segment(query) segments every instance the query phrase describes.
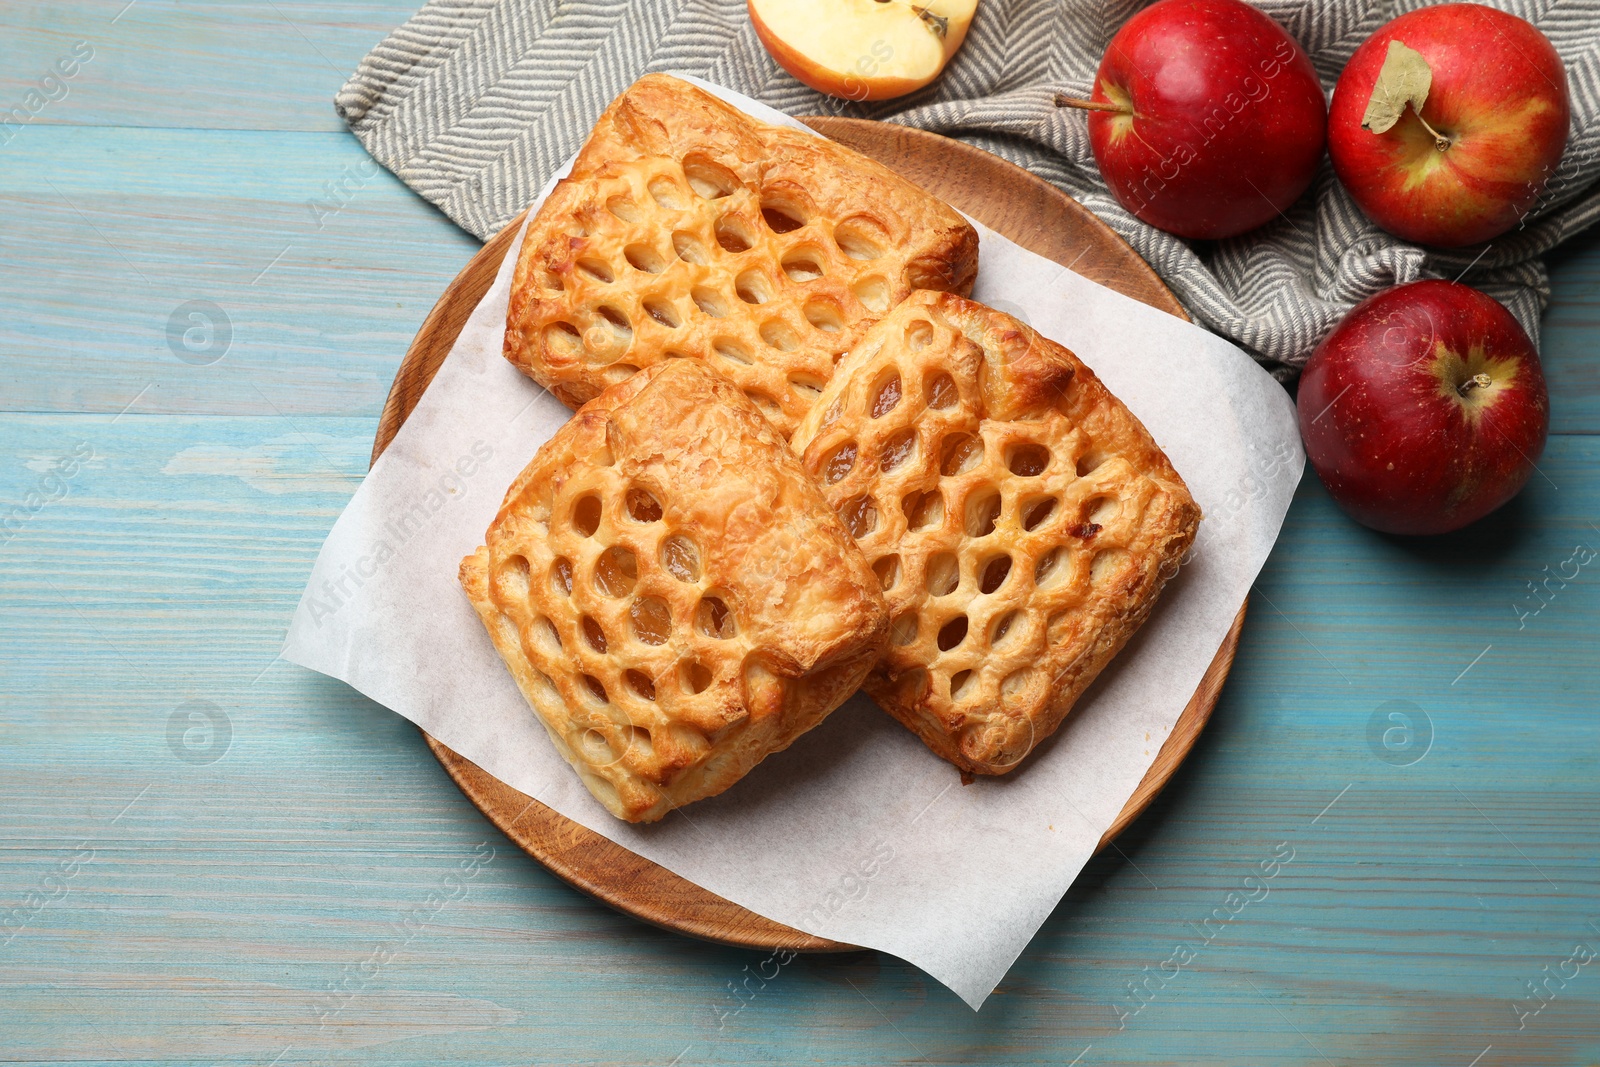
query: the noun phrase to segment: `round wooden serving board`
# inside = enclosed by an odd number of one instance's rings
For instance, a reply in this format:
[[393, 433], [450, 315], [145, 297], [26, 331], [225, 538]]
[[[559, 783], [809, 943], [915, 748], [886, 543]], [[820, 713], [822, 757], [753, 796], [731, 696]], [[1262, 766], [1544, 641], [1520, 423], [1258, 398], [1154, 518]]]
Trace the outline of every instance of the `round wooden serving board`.
[[[938, 135], [901, 126], [847, 118], [822, 117], [803, 120], [819, 132], [881, 162], [1010, 239], [1085, 276], [1177, 317], [1188, 316], [1158, 277], [1126, 243], [1084, 207], [1043, 180], [985, 151]], [[854, 950], [853, 946], [806, 934], [748, 911], [615, 844], [501, 782], [430, 736], [427, 744], [463, 792], [504, 833], [566, 882], [639, 919], [696, 937], [742, 947], [820, 952]], [[520, 216], [488, 242], [449, 286], [423, 324], [398, 371], [381, 416], [373, 452], [375, 461], [414, 408], [472, 312], [489, 288], [520, 227]], [[1190, 750], [1211, 713], [1234, 658], [1246, 609], [1243, 605], [1201, 683], [1148, 772], [1099, 844], [1102, 850], [1146, 808]]]

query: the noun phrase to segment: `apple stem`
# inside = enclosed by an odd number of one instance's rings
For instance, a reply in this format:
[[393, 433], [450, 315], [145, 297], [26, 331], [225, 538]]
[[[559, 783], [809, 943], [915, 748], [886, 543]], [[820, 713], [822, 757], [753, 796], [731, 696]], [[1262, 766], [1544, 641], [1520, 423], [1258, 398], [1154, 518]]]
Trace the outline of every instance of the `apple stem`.
[[1492, 377], [1486, 373], [1478, 373], [1460, 384], [1457, 389], [1458, 395], [1465, 398], [1475, 388], [1486, 388], [1492, 384]]
[[1426, 131], [1434, 138], [1436, 149], [1442, 152], [1449, 150], [1452, 143], [1450, 139], [1437, 131], [1424, 119], [1419, 110], [1413, 107], [1413, 112]]
[[1065, 96], [1061, 94], [1057, 94], [1054, 99], [1055, 106], [1123, 114], [1132, 113], [1126, 108], [1115, 104]]

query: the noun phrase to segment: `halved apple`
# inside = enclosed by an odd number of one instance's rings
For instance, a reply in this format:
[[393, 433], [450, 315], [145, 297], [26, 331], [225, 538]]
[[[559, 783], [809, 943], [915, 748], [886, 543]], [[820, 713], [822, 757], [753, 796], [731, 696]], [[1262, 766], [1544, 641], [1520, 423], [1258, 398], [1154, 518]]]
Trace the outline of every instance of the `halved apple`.
[[755, 30], [767, 49], [784, 69], [808, 86], [831, 95], [858, 101], [887, 99], [907, 94], [932, 82], [963, 43], [979, 0], [749, 0], [749, 10]]

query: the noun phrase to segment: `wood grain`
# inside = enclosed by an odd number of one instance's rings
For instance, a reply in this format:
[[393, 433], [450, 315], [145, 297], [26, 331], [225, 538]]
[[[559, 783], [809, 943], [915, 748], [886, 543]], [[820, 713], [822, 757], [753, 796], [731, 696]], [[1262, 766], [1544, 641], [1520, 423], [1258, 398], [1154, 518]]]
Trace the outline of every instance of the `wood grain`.
[[330, 102], [363, 56], [393, 28], [416, 12], [419, 0], [341, 0], [337, 5], [304, 0], [213, 0], [181, 9], [160, 2], [9, 0], [0, 16], [0, 71], [6, 72], [6, 95], [20, 82], [24, 87], [49, 71], [52, 63], [81, 39], [93, 49], [92, 57], [67, 84], [69, 93], [40, 110], [35, 123], [131, 128], [165, 127], [342, 132], [344, 124]]
[[[1064, 193], [1013, 165], [979, 149], [926, 132], [893, 125], [833, 117], [805, 119], [819, 131], [881, 161], [1002, 234], [1097, 281], [1169, 313], [1186, 318], [1183, 309], [1154, 272], [1110, 229]], [[751, 912], [627, 850], [504, 784], [430, 736], [426, 742], [455, 782], [499, 829], [568, 883], [646, 922], [726, 945], [808, 952], [850, 951], [855, 947], [801, 932]], [[446, 291], [425, 320], [399, 369], [383, 410], [372, 453], [374, 463], [420, 399], [474, 309], [489, 288], [522, 223], [520, 214], [483, 247]], [[1246, 610], [1242, 605], [1210, 666], [1146, 774], [1098, 845], [1102, 850], [1148, 806], [1187, 755], [1208, 720], [1233, 661]]]
[[[7, 214], [0, 228], [0, 411], [72, 410], [118, 414], [148, 385], [132, 413], [375, 417], [402, 353], [440, 292], [481, 246], [369, 158], [350, 134], [42, 126], [35, 123], [0, 148], [0, 202]], [[202, 367], [176, 359], [167, 337], [173, 311], [192, 299], [219, 306], [231, 323], [231, 342], [219, 361]], [[346, 182], [342, 200], [329, 197], [328, 186]], [[251, 157], [271, 164], [252, 171], [241, 162]]]
[[[304, 203], [364, 156], [332, 112], [328, 94], [357, 57], [421, 0], [139, 1], [113, 25], [126, 0], [17, 0], [0, 5], [0, 63], [8, 105], [77, 37], [92, 37], [99, 54], [64, 99], [0, 150], [0, 506], [18, 505], [77, 441], [96, 457], [0, 548], [0, 916], [30, 916], [0, 943], [0, 1059], [21, 1063], [246, 1064], [294, 1067], [488, 1067], [507, 1064], [1050, 1064], [1212, 1067], [1550, 1065], [1600, 1063], [1600, 979], [1592, 962], [1521, 1028], [1512, 1009], [1581, 942], [1600, 947], [1600, 806], [1595, 705], [1600, 563], [1565, 582], [1554, 575], [1579, 543], [1600, 549], [1600, 229], [1554, 253], [1542, 352], [1552, 391], [1552, 437], [1531, 483], [1507, 510], [1454, 537], [1409, 543], [1355, 527], [1308, 473], [1259, 582], [1234, 672], [1195, 750], [1145, 815], [1087, 867], [977, 1014], [917, 969], [885, 953], [801, 956], [765, 985], [753, 978], [767, 956], [655, 930], [571, 889], [483, 822], [406, 721], [333, 680], [273, 661], [317, 550], [366, 468], [379, 409], [401, 353], [444, 287], [480, 246], [386, 174], [318, 231]], [[211, 368], [177, 363], [161, 335], [173, 306], [202, 296], [235, 315], [235, 350]], [[167, 746], [167, 718], [186, 700], [210, 700], [232, 717], [232, 749], [209, 766], [179, 761]], [[1177, 942], [1189, 943], [1281, 841], [1296, 858], [1175, 977], [1155, 978]], [[1368, 721], [1395, 699], [1432, 717], [1432, 752], [1411, 767], [1380, 762], [1368, 743]], [[84, 840], [95, 857], [36, 913], [27, 902]], [[440, 909], [436, 894], [481, 853], [494, 858]], [[1129, 989], [1148, 978], [1154, 991], [1137, 1015]], [[291, 238], [291, 252], [251, 284]]]

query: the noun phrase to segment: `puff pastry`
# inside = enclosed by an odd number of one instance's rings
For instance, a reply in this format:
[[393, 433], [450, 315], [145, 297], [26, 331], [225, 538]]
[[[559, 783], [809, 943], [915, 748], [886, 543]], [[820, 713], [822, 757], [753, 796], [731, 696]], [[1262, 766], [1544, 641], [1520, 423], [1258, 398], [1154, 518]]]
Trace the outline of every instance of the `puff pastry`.
[[889, 615], [867, 560], [783, 441], [737, 388], [696, 361], [670, 360], [603, 392], [543, 446], [510, 488], [481, 548], [461, 562], [460, 580], [499, 652], [556, 745], [592, 792], [614, 815], [632, 822], [654, 821], [682, 804], [726, 790], [767, 755], [786, 747], [854, 693], [885, 647]]
[[615, 100], [601, 117], [568, 178], [559, 184], [529, 224], [516, 266], [504, 342], [504, 356], [574, 409], [632, 373], [676, 355], [707, 360], [736, 383], [786, 437], [815, 401], [840, 355], [852, 348], [866, 327], [916, 288], [970, 292], [977, 265], [978, 235], [956, 211], [873, 161], [829, 140], [757, 121], [677, 78], [648, 74]]
[[1004, 774], [1058, 727], [1083, 691], [1144, 621], [1164, 584], [1194, 539], [1200, 514], [1182, 480], [1141, 423], [1074, 354], [1003, 313], [954, 295], [918, 292], [872, 328], [837, 373], [791, 442], [873, 563], [893, 615], [890, 648], [865, 685], [871, 696], [937, 753], [969, 773]]

